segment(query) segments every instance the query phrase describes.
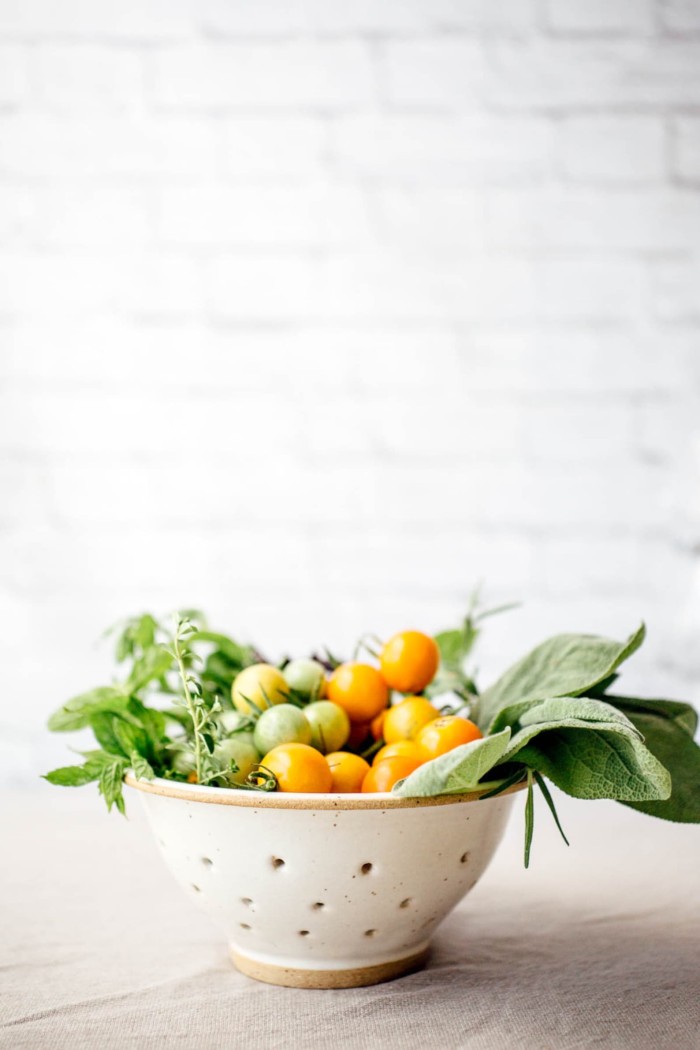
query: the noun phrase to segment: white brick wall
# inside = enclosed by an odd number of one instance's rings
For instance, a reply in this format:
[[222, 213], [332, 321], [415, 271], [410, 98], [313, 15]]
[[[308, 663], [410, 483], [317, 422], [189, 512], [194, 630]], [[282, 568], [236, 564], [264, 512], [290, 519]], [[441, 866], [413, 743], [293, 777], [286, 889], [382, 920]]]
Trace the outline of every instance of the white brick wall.
[[625, 634], [643, 616], [651, 627], [648, 645], [630, 674], [629, 688], [698, 699], [700, 606], [698, 461], [700, 457], [700, 0], [199, 0], [4, 0], [0, 12], [0, 635], [5, 681], [0, 707], [1, 777], [32, 779], [64, 749], [42, 732], [43, 719], [63, 698], [110, 675], [109, 653], [92, 645], [103, 626], [134, 610], [201, 603], [218, 624], [277, 653], [318, 644], [348, 650], [361, 631], [443, 626], [460, 616], [473, 583], [484, 580], [490, 600], [523, 599], [525, 611], [492, 621], [479, 662], [489, 675], [545, 634], [566, 628]]

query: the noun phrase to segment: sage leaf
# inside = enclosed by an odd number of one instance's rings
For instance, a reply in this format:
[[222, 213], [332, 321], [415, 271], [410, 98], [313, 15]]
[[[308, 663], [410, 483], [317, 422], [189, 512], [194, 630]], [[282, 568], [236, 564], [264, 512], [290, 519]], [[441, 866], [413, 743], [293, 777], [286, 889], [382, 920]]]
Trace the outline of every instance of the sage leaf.
[[586, 799], [608, 798], [623, 801], [646, 801], [670, 798], [671, 790], [671, 777], [667, 770], [635, 735], [631, 735], [621, 724], [589, 723], [584, 726], [548, 728], [517, 751], [517, 759], [545, 776], [561, 789], [574, 797]]
[[[645, 745], [655, 758], [670, 770], [672, 783], [671, 796], [665, 800], [647, 800], [625, 801], [634, 808], [649, 815], [672, 821], [684, 823], [700, 823], [700, 749], [687, 729], [692, 720], [685, 712], [680, 712], [680, 717], [666, 717], [654, 711], [628, 708], [627, 713], [639, 731], [643, 734]], [[678, 704], [679, 708], [687, 706]]]
[[587, 698], [566, 697], [548, 699], [540, 701], [526, 701], [508, 708], [499, 714], [495, 723], [511, 727], [513, 733], [510, 744], [502, 758], [503, 762], [512, 761], [523, 747], [543, 732], [565, 728], [576, 729], [608, 729], [628, 734], [641, 739], [641, 734], [623, 713], [603, 702]]
[[499, 733], [462, 745], [443, 755], [421, 766], [393, 788], [393, 793], [403, 797], [422, 797], [467, 792], [475, 788], [484, 775], [500, 761], [510, 739], [510, 730], [506, 728]]
[[620, 664], [639, 648], [645, 636], [645, 628], [643, 624], [624, 642], [618, 642], [594, 635], [564, 634], [552, 637], [534, 649], [503, 674], [495, 683], [482, 693], [479, 704], [478, 721], [482, 728], [490, 727], [501, 710], [516, 702], [543, 698], [581, 695], [611, 676]]
[[633, 722], [637, 714], [646, 714], [662, 718], [667, 721], [671, 721], [693, 738], [698, 728], [698, 714], [692, 706], [686, 703], [668, 700], [624, 697], [611, 695], [604, 698], [608, 702], [627, 714]]

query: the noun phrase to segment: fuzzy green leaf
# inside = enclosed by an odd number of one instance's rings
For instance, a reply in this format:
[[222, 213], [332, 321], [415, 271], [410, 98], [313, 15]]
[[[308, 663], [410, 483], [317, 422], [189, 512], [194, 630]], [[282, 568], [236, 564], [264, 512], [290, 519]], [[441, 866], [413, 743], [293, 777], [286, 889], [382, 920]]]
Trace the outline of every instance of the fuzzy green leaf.
[[621, 724], [588, 723], [575, 727], [549, 727], [518, 750], [516, 760], [543, 774], [562, 790], [574, 797], [586, 799], [608, 798], [623, 801], [645, 801], [669, 798], [671, 791], [671, 778], [669, 773], [637, 737], [630, 734]]
[[485, 774], [500, 761], [510, 739], [510, 729], [505, 729], [500, 733], [462, 745], [420, 767], [393, 788], [393, 793], [405, 797], [425, 797], [466, 792], [474, 789]]
[[688, 725], [692, 721], [686, 712], [680, 712], [680, 718], [665, 717], [650, 710], [645, 711], [628, 709], [626, 713], [643, 735], [646, 748], [670, 771], [672, 786], [670, 798], [661, 801], [649, 800], [627, 802], [633, 807], [647, 814], [667, 820], [686, 823], [700, 823], [700, 749], [688, 731]]
[[591, 698], [569, 697], [560, 697], [536, 701], [525, 701], [504, 709], [497, 717], [495, 725], [496, 731], [509, 726], [513, 732], [510, 744], [502, 759], [503, 763], [514, 760], [522, 748], [541, 733], [561, 728], [580, 729], [612, 729], [640, 738], [640, 734], [624, 714], [606, 703]]
[[645, 699], [610, 695], [602, 698], [626, 714], [633, 722], [637, 714], [645, 714], [655, 716], [671, 722], [683, 730], [693, 739], [698, 727], [698, 712], [689, 704], [677, 701], [657, 699]]
[[514, 665], [481, 695], [479, 706], [478, 721], [482, 728], [491, 726], [502, 709], [520, 701], [566, 696], [576, 696], [585, 693], [610, 676], [623, 661], [639, 648], [645, 636], [644, 624], [623, 643], [592, 635], [562, 634], [549, 639], [537, 647]]

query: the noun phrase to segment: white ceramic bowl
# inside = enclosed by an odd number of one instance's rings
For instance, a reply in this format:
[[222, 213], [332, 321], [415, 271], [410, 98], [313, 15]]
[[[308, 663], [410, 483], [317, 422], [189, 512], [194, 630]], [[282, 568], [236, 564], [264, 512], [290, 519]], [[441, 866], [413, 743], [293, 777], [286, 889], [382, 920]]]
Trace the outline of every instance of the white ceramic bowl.
[[423, 964], [435, 928], [482, 876], [501, 838], [513, 800], [513, 791], [481, 801], [478, 794], [407, 800], [388, 794], [272, 794], [189, 785], [163, 780], [137, 781], [129, 775], [126, 783], [139, 790], [151, 825], [170, 870], [192, 900], [220, 923], [229, 941], [233, 960], [241, 972], [270, 983], [311, 988], [348, 987], [388, 980]]

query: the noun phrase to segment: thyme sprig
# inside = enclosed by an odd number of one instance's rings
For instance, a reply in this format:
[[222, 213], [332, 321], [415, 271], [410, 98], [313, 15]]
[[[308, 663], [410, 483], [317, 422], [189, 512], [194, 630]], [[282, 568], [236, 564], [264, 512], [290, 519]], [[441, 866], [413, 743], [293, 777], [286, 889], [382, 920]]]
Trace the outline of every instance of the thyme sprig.
[[192, 651], [190, 644], [193, 635], [197, 634], [198, 628], [188, 617], [181, 617], [176, 614], [174, 618], [175, 625], [170, 647], [165, 647], [176, 663], [181, 685], [182, 694], [177, 700], [187, 711], [191, 724], [191, 735], [195, 759], [195, 770], [198, 784], [209, 783], [221, 774], [222, 770], [213, 760], [215, 744], [221, 728], [215, 717], [222, 709], [218, 697], [208, 704], [200, 678], [192, 668], [201, 661], [199, 656]]

